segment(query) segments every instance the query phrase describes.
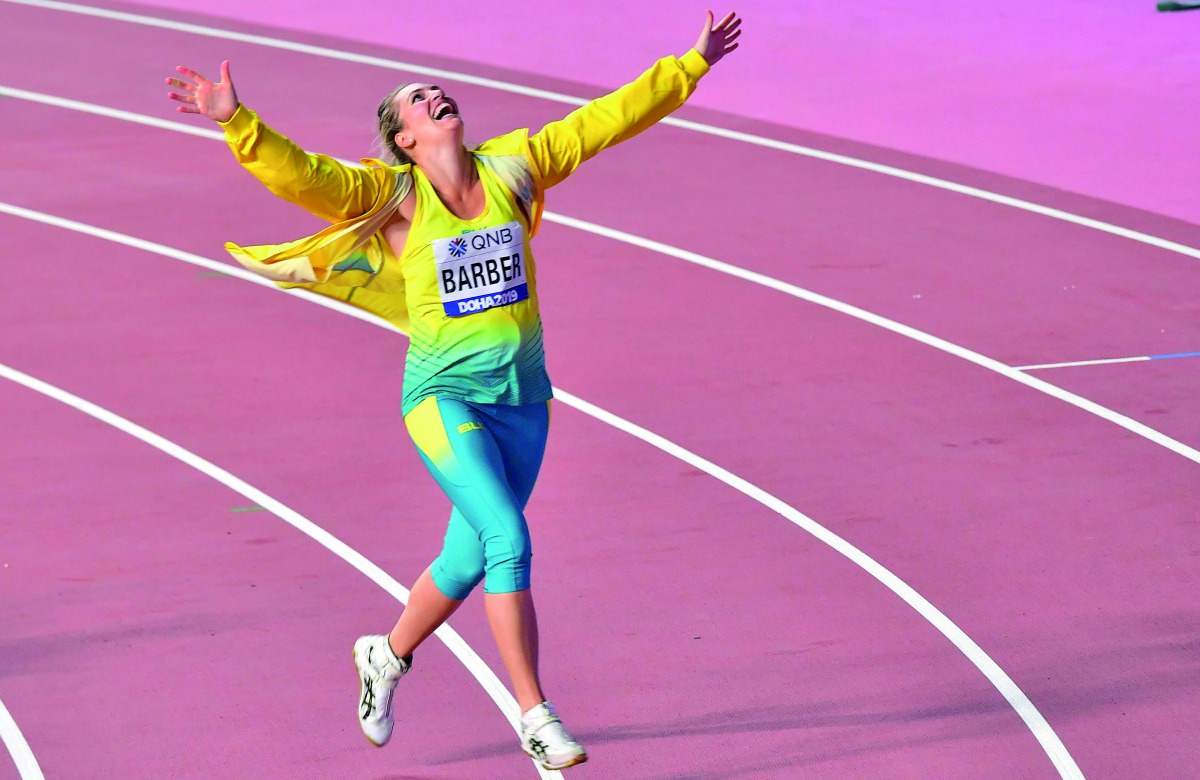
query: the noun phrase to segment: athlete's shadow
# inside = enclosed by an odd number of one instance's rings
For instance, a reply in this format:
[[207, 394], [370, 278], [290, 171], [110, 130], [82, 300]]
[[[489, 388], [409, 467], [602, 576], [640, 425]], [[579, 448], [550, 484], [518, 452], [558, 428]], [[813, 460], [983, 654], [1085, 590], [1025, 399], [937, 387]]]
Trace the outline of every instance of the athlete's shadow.
[[168, 639], [183, 641], [229, 631], [252, 628], [257, 624], [253, 615], [225, 613], [173, 614], [162, 619], [149, 619], [139, 615], [125, 620], [119, 619], [73, 630], [36, 633], [0, 644], [0, 677], [51, 672], [68, 663], [79, 654], [101, 649], [108, 645], [114, 648], [131, 648], [152, 640]]
[[[656, 720], [575, 731], [583, 745], [593, 747], [592, 760], [604, 763], [607, 744], [615, 757], [633, 748], [617, 745], [654, 740], [683, 740], [689, 744], [666, 744], [664, 752], [708, 756], [708, 766], [681, 774], [654, 774], [658, 780], [692, 779], [730, 780], [873, 755], [885, 755], [924, 745], [949, 745], [965, 740], [994, 737], [1026, 739], [1029, 731], [1008, 702], [987, 681], [971, 670], [915, 683], [906, 680], [882, 681], [877, 693], [822, 700], [809, 699], [799, 690], [781, 694], [779, 704], [671, 716], [658, 707]], [[1011, 673], [1055, 730], [1080, 717], [1137, 706], [1149, 706], [1166, 696], [1174, 699], [1184, 691], [1200, 693], [1200, 613], [1172, 612], [1111, 617], [1095, 621], [1087, 651], [1066, 642], [1036, 661], [1035, 654], [1047, 652], [1040, 632], [1021, 639], [1011, 636], [996, 649], [1026, 662]], [[443, 757], [438, 764], [484, 758], [515, 751], [515, 744], [507, 742], [481, 745]], [[707, 749], [713, 739], [732, 735], [747, 749], [745, 754], [727, 756]], [[769, 760], [751, 764], [755, 733], [772, 746]]]

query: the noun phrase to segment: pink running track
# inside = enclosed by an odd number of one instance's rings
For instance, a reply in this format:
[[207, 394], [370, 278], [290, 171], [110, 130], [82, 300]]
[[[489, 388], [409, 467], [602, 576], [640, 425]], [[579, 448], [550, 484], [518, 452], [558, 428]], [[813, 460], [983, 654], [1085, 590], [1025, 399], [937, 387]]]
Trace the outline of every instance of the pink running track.
[[[537, 246], [551, 376], [560, 387], [684, 446], [775, 495], [863, 550], [943, 611], [1027, 693], [1088, 778], [1188, 778], [1200, 760], [1191, 726], [1200, 714], [1196, 669], [1198, 464], [1088, 413], [921, 343], [790, 296], [602, 237], [547, 223]], [[351, 714], [350, 641], [391, 623], [400, 605], [357, 571], [245, 498], [129, 436], [15, 383], [1, 380], [0, 695], [48, 778], [534, 778], [497, 706], [441, 643], [425, 645], [397, 700], [400, 734], [384, 751], [366, 745]], [[1050, 778], [1060, 776], [1029, 729], [981, 672], [922, 616], [854, 564], [789, 521], [692, 467], [559, 403], [544, 472], [531, 506], [546, 687], [593, 757], [572, 778]], [[438, 547], [448, 508], [405, 437], [398, 410], [404, 338], [345, 316], [159, 255], [0, 213], [10, 269], [0, 299], [0, 362], [69, 391], [180, 444], [301, 512], [409, 585]], [[1200, 350], [1197, 260], [1030, 213], [842, 166], [663, 126], [591, 163], [549, 197], [554, 211], [711, 256], [854, 304], [1013, 365], [1080, 359]], [[221, 242], [285, 240], [315, 226], [310, 218], [268, 195], [213, 141], [22, 100], [4, 99], [2, 201], [222, 260]], [[176, 120], [157, 85], [176, 62], [209, 69], [229, 57], [244, 101], [307, 148], [353, 158], [369, 153], [371, 108], [397, 79], [397, 72], [81, 15], [0, 3], [0, 85]], [[948, 178], [1199, 246], [1200, 227], [1178, 219], [945, 162], [688, 107], [680, 115]], [[1200, 447], [1195, 358], [1047, 371], [1038, 375], [1189, 444]], [[559, 117], [567, 106], [453, 84], [475, 138]], [[423, 54], [163, 10], [159, 15], [411, 61]], [[451, 622], [490, 667], [502, 670], [477, 599]], [[580, 86], [524, 75], [533, 85], [584, 95]], [[489, 66], [438, 60], [481, 76], [512, 77]], [[0, 780], [19, 777], [13, 764], [0, 761]]]

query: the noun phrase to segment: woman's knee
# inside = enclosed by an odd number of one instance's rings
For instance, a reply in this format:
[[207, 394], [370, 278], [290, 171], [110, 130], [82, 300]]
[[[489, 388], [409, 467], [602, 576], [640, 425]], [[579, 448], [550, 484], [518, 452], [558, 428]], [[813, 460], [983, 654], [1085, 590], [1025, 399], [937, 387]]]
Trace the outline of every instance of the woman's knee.
[[464, 600], [484, 577], [485, 569], [484, 558], [450, 554], [444, 550], [431, 567], [431, 576], [438, 589], [447, 597], [456, 600]]
[[513, 592], [529, 588], [532, 553], [531, 541], [526, 527], [522, 521], [520, 527], [484, 539], [485, 568], [486, 576], [485, 591], [489, 593]]

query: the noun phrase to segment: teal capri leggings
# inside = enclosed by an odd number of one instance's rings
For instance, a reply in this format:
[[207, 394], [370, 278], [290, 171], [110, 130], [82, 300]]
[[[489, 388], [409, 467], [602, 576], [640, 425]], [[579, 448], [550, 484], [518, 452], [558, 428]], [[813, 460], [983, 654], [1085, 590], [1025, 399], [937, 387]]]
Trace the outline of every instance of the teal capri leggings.
[[524, 512], [539, 471], [546, 444], [549, 421], [549, 402], [517, 406], [481, 404], [428, 396], [405, 416], [405, 423], [424, 462], [453, 505], [443, 549], [431, 567], [433, 582], [450, 599], [463, 600], [486, 575], [485, 593], [504, 593], [530, 588], [531, 543]]

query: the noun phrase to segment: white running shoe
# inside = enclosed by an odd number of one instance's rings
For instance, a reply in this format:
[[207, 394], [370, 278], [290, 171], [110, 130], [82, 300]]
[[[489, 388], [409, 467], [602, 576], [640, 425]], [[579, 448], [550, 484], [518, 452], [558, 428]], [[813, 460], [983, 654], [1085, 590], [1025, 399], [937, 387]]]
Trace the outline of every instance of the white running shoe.
[[369, 635], [360, 637], [354, 644], [353, 653], [360, 683], [359, 714], [360, 725], [367, 739], [378, 748], [389, 742], [393, 729], [392, 702], [393, 692], [399, 679], [411, 669], [412, 655], [400, 660], [395, 656], [386, 635]]
[[543, 702], [522, 715], [522, 747], [525, 753], [549, 770], [560, 770], [587, 761], [587, 755], [584, 749], [566, 730], [549, 702]]

